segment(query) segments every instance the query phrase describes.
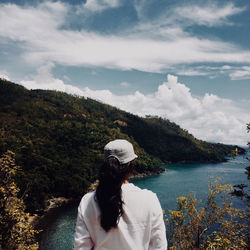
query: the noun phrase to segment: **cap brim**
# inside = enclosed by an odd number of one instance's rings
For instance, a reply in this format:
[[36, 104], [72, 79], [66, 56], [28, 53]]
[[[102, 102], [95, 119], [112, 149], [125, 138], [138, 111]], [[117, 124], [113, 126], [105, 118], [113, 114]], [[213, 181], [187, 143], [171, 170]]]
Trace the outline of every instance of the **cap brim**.
[[121, 164], [126, 164], [126, 163], [130, 162], [135, 159], [139, 157], [135, 154], [132, 155], [132, 156], [128, 158], [121, 162]]

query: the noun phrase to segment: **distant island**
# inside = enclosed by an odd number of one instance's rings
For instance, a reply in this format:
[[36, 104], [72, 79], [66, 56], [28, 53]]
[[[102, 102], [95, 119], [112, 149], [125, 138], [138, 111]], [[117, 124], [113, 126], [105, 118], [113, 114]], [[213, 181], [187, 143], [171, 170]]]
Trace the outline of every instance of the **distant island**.
[[[224, 161], [226, 156], [237, 146], [205, 142], [197, 139], [186, 130], [169, 120], [151, 116], [143, 118], [88, 98], [73, 96], [62, 92], [46, 90], [27, 90], [22, 86], [0, 78], [0, 151], [1, 155], [8, 150], [15, 152], [17, 164], [21, 166], [22, 170], [18, 175], [16, 180], [23, 196], [28, 211], [35, 212], [44, 209], [46, 200], [55, 197], [63, 197], [75, 199], [79, 198], [97, 178], [98, 170], [103, 161], [103, 147], [109, 141], [118, 138], [128, 139], [134, 146], [136, 152], [139, 156], [135, 172], [142, 175], [161, 172], [161, 164], [181, 162], [217, 162]], [[244, 149], [238, 147], [239, 153], [244, 153]]]

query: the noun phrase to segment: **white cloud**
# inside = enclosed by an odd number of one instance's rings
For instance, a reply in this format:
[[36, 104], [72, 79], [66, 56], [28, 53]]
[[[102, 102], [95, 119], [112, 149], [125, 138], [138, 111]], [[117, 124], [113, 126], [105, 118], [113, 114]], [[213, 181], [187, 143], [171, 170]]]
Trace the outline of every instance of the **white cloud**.
[[[220, 63], [250, 63], [250, 51], [239, 48], [231, 44], [215, 40], [203, 39], [192, 37], [180, 29], [173, 28], [164, 30], [168, 34], [168, 38], [160, 39], [149, 37], [145, 37], [146, 32], [140, 32], [123, 35], [101, 35], [83, 30], [79, 31], [67, 30], [61, 28], [66, 20], [66, 14], [68, 9], [67, 5], [60, 2], [46, 2], [33, 7], [22, 7], [12, 4], [2, 4], [0, 10], [0, 36], [9, 39], [19, 42], [22, 44], [24, 62], [28, 63], [37, 67], [45, 64], [48, 62], [52, 62], [64, 65], [79, 66], [91, 66], [129, 70], [133, 69], [150, 72], [162, 72], [171, 66], [180, 64], [205, 63], [209, 63], [213, 62]], [[150, 31], [150, 25], [147, 30]]]
[[225, 65], [220, 68], [220, 73], [223, 74], [228, 74], [232, 81], [233, 80], [245, 80], [250, 79], [250, 66], [233, 66]]
[[2, 70], [1, 72], [0, 70], [0, 78], [3, 79], [10, 81], [10, 75], [6, 70]]
[[[137, 12], [139, 20], [139, 24], [133, 28], [133, 32], [138, 33], [143, 36], [148, 37], [149, 35], [157, 39], [178, 39], [181, 37], [185, 38], [190, 36], [190, 35], [186, 28], [193, 25], [202, 25], [212, 27], [210, 26], [235, 25], [230, 19], [232, 16], [240, 13], [246, 11], [247, 8], [243, 8], [236, 7], [233, 3], [229, 3], [225, 5], [220, 4], [215, 2], [207, 4], [202, 4], [198, 2], [192, 4], [190, 3], [176, 5], [179, 7], [171, 7], [168, 5], [154, 18], [147, 18], [148, 9], [150, 8], [150, 4], [154, 1], [144, 0], [135, 0], [135, 8]], [[206, 33], [202, 35], [206, 38]]]
[[243, 66], [242, 68], [234, 71], [229, 74], [230, 78], [233, 80], [241, 80], [250, 79], [250, 66]]
[[116, 8], [120, 6], [121, 5], [121, 1], [119, 0], [87, 0], [83, 7], [86, 9], [87, 9], [94, 12], [98, 12], [102, 11], [106, 9], [112, 8]]
[[46, 64], [48, 65], [44, 65], [37, 69], [37, 75], [34, 76], [32, 80], [22, 80], [20, 83], [25, 87], [28, 89], [39, 89], [56, 90], [64, 92], [75, 95], [82, 96], [84, 93], [78, 88], [74, 86], [68, 84], [64, 84], [62, 80], [54, 78], [50, 72], [50, 70], [55, 66], [51, 63]]
[[186, 66], [184, 67], [180, 66], [176, 69], [171, 69], [176, 73], [174, 74], [189, 76], [209, 76], [210, 79], [213, 79], [220, 75], [227, 75], [229, 76], [231, 80], [243, 80], [250, 79], [250, 66], [237, 66], [233, 65], [213, 66], [197, 66], [189, 65], [191, 66]]
[[125, 87], [125, 88], [130, 86], [131, 85], [127, 82], [122, 82], [121, 81], [120, 86]]
[[229, 65], [224, 65], [220, 68], [223, 70], [230, 70], [232, 67]]
[[169, 119], [175, 122], [191, 132], [196, 137], [204, 140], [232, 144], [246, 145], [247, 139], [246, 124], [250, 119], [250, 112], [239, 108], [230, 100], [224, 99], [212, 94], [206, 94], [202, 97], [198, 98], [193, 97], [190, 92], [190, 89], [183, 84], [179, 83], [177, 77], [168, 74], [168, 81], [161, 84], [156, 92], [146, 95], [142, 94], [137, 90], [134, 94], [123, 96], [114, 95], [110, 90], [99, 90], [95, 91], [88, 88], [83, 90], [84, 95], [112, 105], [135, 114], [143, 116], [150, 114], [155, 115]]
[[188, 76], [205, 76], [210, 74], [208, 72], [192, 69], [184, 69], [182, 70], [176, 70], [176, 72], [175, 73], [179, 75]]
[[63, 75], [63, 78], [67, 81], [71, 81], [70, 77], [66, 75]]
[[144, 11], [145, 11], [147, 5], [148, 5], [153, 1], [149, 0], [133, 0], [134, 7], [136, 11], [137, 15], [139, 19], [144, 19], [145, 17]]
[[245, 11], [245, 8], [239, 8], [234, 6], [233, 3], [228, 3], [227, 5], [223, 6], [218, 6], [218, 5], [214, 3], [215, 4], [208, 3], [210, 4], [205, 6], [191, 5], [177, 7], [174, 11], [175, 18], [180, 19], [185, 21], [184, 25], [188, 25], [187, 20], [192, 24], [201, 25], [212, 26], [216, 26], [224, 24], [230, 24], [230, 23], [227, 18]]

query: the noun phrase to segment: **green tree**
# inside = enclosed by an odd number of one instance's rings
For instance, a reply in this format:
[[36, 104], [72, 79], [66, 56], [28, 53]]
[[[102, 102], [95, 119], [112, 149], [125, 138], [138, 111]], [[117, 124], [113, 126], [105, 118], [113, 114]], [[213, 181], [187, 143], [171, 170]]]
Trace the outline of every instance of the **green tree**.
[[16, 166], [14, 159], [15, 155], [12, 151], [7, 151], [0, 160], [0, 184], [1, 182], [0, 191], [0, 249], [8, 249], [12, 250], [17, 249], [31, 249], [33, 250], [38, 249], [38, 243], [36, 243], [34, 237], [39, 232], [35, 231], [29, 221], [30, 217], [29, 213], [26, 213], [24, 203], [22, 199], [18, 197], [19, 189], [15, 183], [14, 178], [18, 170], [20, 170], [20, 167]]

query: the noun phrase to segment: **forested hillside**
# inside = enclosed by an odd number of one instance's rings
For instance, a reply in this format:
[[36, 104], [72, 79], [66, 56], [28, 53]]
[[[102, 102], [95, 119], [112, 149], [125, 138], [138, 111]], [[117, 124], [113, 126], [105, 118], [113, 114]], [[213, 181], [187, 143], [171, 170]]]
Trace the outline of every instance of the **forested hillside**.
[[162, 163], [167, 162], [192, 161], [222, 161], [227, 154], [231, 152], [234, 147], [221, 144], [212, 144], [198, 140], [174, 123], [158, 118], [142, 118], [94, 100], [72, 96], [62, 92], [39, 90], [28, 90], [21, 86], [4, 80], [0, 80], [0, 155], [9, 150], [15, 151], [17, 164], [21, 166], [23, 171], [19, 173], [17, 180], [29, 211], [33, 211], [44, 208], [44, 201], [49, 198], [60, 196], [76, 198], [81, 196], [87, 189], [90, 183], [96, 179], [99, 167], [103, 160], [102, 150], [105, 144], [111, 140], [118, 138], [128, 139], [135, 147], [135, 151], [139, 156], [136, 171], [141, 172], [148, 171], [152, 172], [157, 171]]

